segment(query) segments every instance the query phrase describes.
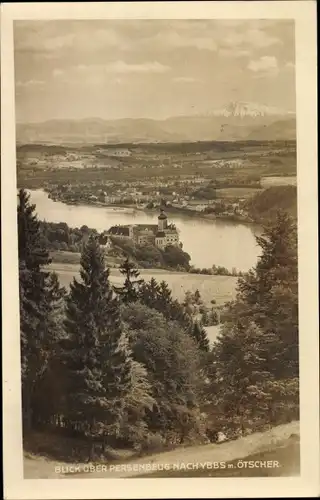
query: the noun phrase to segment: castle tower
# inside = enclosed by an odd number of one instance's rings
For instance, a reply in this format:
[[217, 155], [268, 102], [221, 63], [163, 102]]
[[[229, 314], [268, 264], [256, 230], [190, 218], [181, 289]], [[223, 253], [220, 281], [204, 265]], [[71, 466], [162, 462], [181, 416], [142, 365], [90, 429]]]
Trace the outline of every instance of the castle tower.
[[160, 210], [160, 214], [158, 217], [158, 230], [160, 231], [164, 231], [166, 228], [167, 230], [167, 216], [163, 210], [163, 209]]

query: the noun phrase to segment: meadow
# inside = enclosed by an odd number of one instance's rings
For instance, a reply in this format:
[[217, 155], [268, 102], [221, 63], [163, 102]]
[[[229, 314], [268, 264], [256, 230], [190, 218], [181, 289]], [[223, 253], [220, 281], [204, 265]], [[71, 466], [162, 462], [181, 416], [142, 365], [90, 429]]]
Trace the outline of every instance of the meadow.
[[[172, 291], [173, 297], [182, 301], [187, 291], [195, 292], [198, 288], [203, 301], [206, 305], [211, 305], [211, 300], [215, 300], [217, 306], [221, 306], [227, 302], [234, 299], [236, 294], [236, 290], [237, 278], [232, 276], [214, 276], [200, 275], [162, 270], [158, 269], [140, 269], [140, 277], [148, 282], [153, 277], [158, 281], [165, 280]], [[58, 274], [61, 284], [67, 288], [69, 288], [70, 283], [74, 277], [79, 279], [79, 264], [62, 263], [54, 262], [47, 267]], [[121, 285], [123, 282], [123, 278], [118, 269], [110, 269], [110, 280], [113, 285]]]
[[222, 199], [226, 199], [249, 198], [262, 191], [262, 189], [250, 187], [249, 186], [247, 187], [231, 187], [219, 189], [217, 191], [217, 198]]

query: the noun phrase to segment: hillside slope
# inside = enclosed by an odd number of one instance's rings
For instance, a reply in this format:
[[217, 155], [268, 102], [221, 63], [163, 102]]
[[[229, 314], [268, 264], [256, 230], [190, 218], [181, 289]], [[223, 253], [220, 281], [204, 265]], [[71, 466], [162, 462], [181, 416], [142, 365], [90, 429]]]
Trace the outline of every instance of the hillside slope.
[[261, 222], [272, 219], [278, 210], [283, 210], [289, 213], [293, 218], [297, 219], [297, 187], [293, 185], [288, 185], [286, 186], [272, 186], [258, 193], [248, 200], [246, 204], [246, 208], [250, 216], [254, 221]]
[[266, 140], [273, 141], [278, 139], [284, 137], [288, 140], [296, 140], [296, 123], [295, 119], [288, 119], [286, 120], [280, 120], [264, 126], [256, 128], [248, 134], [247, 139], [250, 140]]
[[[76, 474], [64, 473], [56, 474], [55, 466], [65, 466], [65, 473], [69, 464], [51, 460], [43, 456], [27, 454], [24, 457], [24, 472], [25, 478], [64, 478], [68, 477], [83, 478], [116, 478], [146, 476], [146, 464], [152, 464], [151, 476], [156, 470], [161, 471], [164, 465], [172, 470], [161, 472], [161, 475], [168, 475], [174, 471], [176, 476], [185, 475], [184, 473], [176, 474], [174, 464], [201, 464], [219, 462], [230, 462], [248, 459], [253, 456], [261, 455], [261, 460], [265, 461], [264, 456], [268, 456], [268, 460], [279, 462], [279, 466], [271, 468], [260, 468], [255, 469], [241, 468], [240, 474], [244, 477], [250, 475], [250, 470], [261, 475], [297, 475], [299, 471], [299, 422], [291, 422], [291, 423], [278, 426], [268, 431], [253, 434], [237, 440], [219, 444], [212, 444], [182, 448], [138, 458], [134, 458], [111, 463], [114, 465], [123, 463], [122, 467], [111, 467], [105, 464], [106, 470], [102, 471], [86, 472], [86, 464], [78, 464], [79, 469]], [[229, 474], [221, 467], [216, 474], [222, 476], [235, 475], [233, 469]], [[212, 469], [203, 470], [203, 476], [207, 476]], [[198, 468], [197, 475], [201, 475]]]

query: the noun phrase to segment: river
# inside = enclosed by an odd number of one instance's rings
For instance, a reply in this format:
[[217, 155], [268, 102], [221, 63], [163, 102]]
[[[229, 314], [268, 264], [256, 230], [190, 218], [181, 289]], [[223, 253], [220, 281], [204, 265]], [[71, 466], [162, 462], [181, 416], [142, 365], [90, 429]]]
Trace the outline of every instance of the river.
[[[256, 262], [260, 252], [255, 240], [255, 235], [258, 231], [257, 227], [228, 221], [206, 220], [178, 214], [172, 218], [168, 217], [169, 221], [175, 223], [179, 231], [184, 250], [191, 256], [191, 264], [199, 268], [210, 267], [214, 264], [225, 267], [230, 270], [234, 268], [243, 271], [249, 270]], [[157, 214], [136, 210], [128, 213], [122, 210], [118, 211], [107, 207], [98, 207], [83, 205], [67, 205], [61, 202], [51, 200], [43, 190], [30, 190], [31, 202], [35, 204], [39, 218], [48, 222], [65, 222], [71, 227], [79, 227], [86, 225], [99, 231], [107, 230], [111, 225], [143, 224], [157, 223]]]

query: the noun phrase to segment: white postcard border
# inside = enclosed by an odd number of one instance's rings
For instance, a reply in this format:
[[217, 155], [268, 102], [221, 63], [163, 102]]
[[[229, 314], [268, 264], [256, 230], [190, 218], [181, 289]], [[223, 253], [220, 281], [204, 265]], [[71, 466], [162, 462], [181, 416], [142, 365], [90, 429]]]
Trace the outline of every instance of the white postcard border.
[[[319, 492], [319, 443], [318, 280], [317, 207], [317, 144], [316, 27], [316, 2], [308, 1], [260, 2], [166, 2], [68, 3], [33, 3], [1, 4], [1, 70], [2, 205], [3, 347], [3, 394], [4, 406], [3, 425], [5, 498], [9, 500], [137, 498], [217, 498], [234, 497], [239, 498], [316, 496]], [[243, 478], [136, 479], [132, 482], [125, 479], [83, 479], [77, 480], [23, 479], [20, 380], [20, 354], [16, 214], [16, 194], [13, 34], [13, 20], [60, 19], [104, 19], [152, 19], [215, 18], [220, 19], [294, 19], [296, 27], [296, 59], [298, 198], [300, 347], [301, 427], [301, 477], [279, 478]]]

